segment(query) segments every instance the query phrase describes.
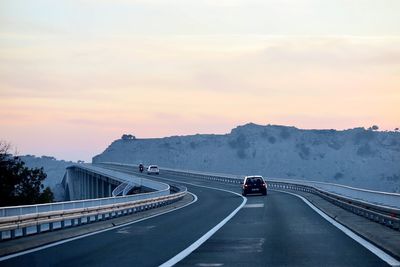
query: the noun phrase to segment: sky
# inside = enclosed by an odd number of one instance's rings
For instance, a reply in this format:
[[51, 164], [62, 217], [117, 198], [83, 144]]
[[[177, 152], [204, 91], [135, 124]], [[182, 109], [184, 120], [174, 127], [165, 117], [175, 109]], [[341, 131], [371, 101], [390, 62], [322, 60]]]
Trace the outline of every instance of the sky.
[[345, 129], [378, 125], [383, 131], [400, 127], [400, 15], [400, 0], [218, 0], [72, 0], [44, 1], [0, 0], [0, 139], [12, 143], [19, 154], [50, 155], [58, 159], [91, 161], [92, 156], [102, 152], [110, 143], [125, 133], [144, 138], [203, 133], [225, 134], [235, 127], [247, 123], [288, 125], [306, 129]]

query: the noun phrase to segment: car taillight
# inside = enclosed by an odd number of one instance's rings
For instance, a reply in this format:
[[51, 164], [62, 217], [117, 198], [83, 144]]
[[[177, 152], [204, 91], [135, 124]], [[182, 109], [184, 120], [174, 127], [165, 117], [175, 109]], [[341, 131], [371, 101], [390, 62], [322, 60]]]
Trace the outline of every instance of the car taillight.
[[266, 187], [266, 184], [264, 183], [261, 185], [264, 187]]

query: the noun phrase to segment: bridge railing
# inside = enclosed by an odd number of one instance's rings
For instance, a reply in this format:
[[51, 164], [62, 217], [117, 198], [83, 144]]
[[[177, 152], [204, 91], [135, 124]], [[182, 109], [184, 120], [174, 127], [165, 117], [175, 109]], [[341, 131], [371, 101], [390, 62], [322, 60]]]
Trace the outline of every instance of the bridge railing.
[[[400, 208], [397, 206], [400, 205], [400, 194], [381, 192], [355, 188], [341, 185], [314, 182], [300, 181], [296, 181], [284, 179], [275, 179], [267, 179], [267, 185], [271, 188], [302, 191], [318, 195], [338, 206], [364, 217], [395, 229], [399, 230], [400, 226]], [[161, 168], [161, 172], [173, 175], [185, 176], [210, 180], [229, 183], [240, 184], [243, 180], [243, 176], [208, 173], [204, 172], [181, 170], [166, 168]]]
[[329, 183], [320, 182], [314, 181], [294, 180], [288, 179], [270, 178], [269, 181], [288, 182], [286, 183], [305, 185], [311, 186], [333, 194], [344, 196], [350, 198], [363, 202], [374, 204], [381, 206], [391, 207], [396, 209], [400, 209], [400, 194], [396, 193], [383, 192], [357, 188], [344, 185]]
[[[155, 188], [159, 189], [156, 191], [140, 194], [112, 197], [89, 199], [71, 201], [59, 202], [44, 204], [0, 207], [0, 217], [16, 216], [34, 213], [38, 213], [56, 211], [62, 211], [70, 209], [87, 208], [122, 203], [132, 201], [148, 199], [156, 197], [165, 196], [170, 194], [170, 186], [164, 183], [158, 182], [143, 178], [136, 178], [141, 180], [141, 184], [151, 188]], [[134, 178], [130, 175], [97, 167], [82, 166], [78, 165], [71, 166], [77, 168], [82, 168], [97, 174], [101, 174], [121, 182], [132, 182]]]
[[44, 231], [52, 231], [56, 229], [62, 229], [66, 227], [78, 226], [78, 225], [91, 223], [130, 214], [139, 212], [169, 204], [183, 198], [187, 192], [187, 190], [184, 186], [177, 189], [173, 189], [176, 193], [169, 195], [142, 200], [132, 201], [115, 204], [82, 208], [71, 209], [62, 211], [35, 213], [17, 216], [12, 216], [0, 218], [0, 240], [8, 239], [12, 239], [16, 237], [24, 236], [32, 234], [40, 233]]
[[[160, 182], [162, 190], [153, 192], [125, 196], [61, 202], [46, 204], [5, 207], [0, 208], [0, 240], [13, 238], [55, 229], [78, 225], [95, 221], [107, 219], [148, 209], [164, 205], [179, 200], [187, 193], [187, 189], [182, 186], [170, 186]], [[115, 178], [113, 175], [109, 178]], [[118, 178], [122, 178], [119, 174]]]
[[267, 182], [269, 186], [275, 189], [292, 190], [301, 191], [317, 195], [334, 204], [352, 212], [359, 215], [392, 228], [399, 230], [400, 226], [400, 209], [394, 208], [392, 207], [379, 205], [356, 199], [348, 197], [338, 194], [326, 191], [314, 186], [288, 182], [283, 182], [274, 180]]

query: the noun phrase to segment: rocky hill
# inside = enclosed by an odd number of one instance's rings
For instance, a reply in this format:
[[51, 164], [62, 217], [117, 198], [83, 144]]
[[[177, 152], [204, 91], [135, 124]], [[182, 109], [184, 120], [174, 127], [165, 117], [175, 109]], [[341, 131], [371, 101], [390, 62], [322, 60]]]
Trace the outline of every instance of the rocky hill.
[[116, 162], [136, 164], [140, 162], [147, 164], [157, 164], [163, 167], [238, 174], [259, 174], [269, 177], [303, 179], [336, 183], [382, 191], [395, 192], [400, 192], [400, 132], [383, 132], [372, 129], [357, 128], [342, 131], [332, 130], [303, 130], [292, 127], [269, 125], [263, 126], [250, 123], [233, 129], [231, 133], [223, 135], [201, 134], [186, 136], [178, 136], [150, 139], [137, 139], [131, 135], [115, 141], [101, 154], [94, 157], [92, 162]]

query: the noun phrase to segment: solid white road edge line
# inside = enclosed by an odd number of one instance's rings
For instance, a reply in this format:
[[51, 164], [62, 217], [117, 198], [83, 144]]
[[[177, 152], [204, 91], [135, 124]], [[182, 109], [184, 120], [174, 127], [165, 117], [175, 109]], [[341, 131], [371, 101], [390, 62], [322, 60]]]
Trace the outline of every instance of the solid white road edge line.
[[133, 224], [149, 219], [169, 213], [183, 208], [188, 206], [196, 202], [197, 202], [198, 198], [194, 193], [188, 192], [190, 194], [194, 197], [193, 201], [192, 201], [188, 203], [183, 206], [167, 211], [156, 214], [131, 222], [126, 223], [109, 228], [97, 231], [82, 235], [67, 239], [59, 241], [46, 245], [41, 246], [33, 249], [28, 249], [28, 250], [12, 254], [6, 256], [0, 257], [0, 262], [3, 261], [16, 257], [31, 253], [42, 250], [69, 242], [80, 239], [97, 234], [113, 230]]
[[[179, 181], [179, 182], [195, 186], [211, 189], [222, 191], [234, 194], [239, 196], [243, 198], [243, 200], [239, 207], [238, 207], [224, 219], [214, 227], [201, 237], [188, 247], [182, 251], [166, 262], [160, 265], [159, 267], [167, 267], [175, 265], [177, 263], [182, 260], [199, 247], [206, 241], [222, 227], [246, 204], [247, 200], [247, 198], [235, 192], [223, 189], [216, 188], [184, 182]], [[170, 180], [171, 179], [163, 178], [162, 179]]]
[[356, 234], [348, 228], [334, 220], [302, 196], [294, 193], [275, 189], [270, 189], [271, 191], [275, 191], [283, 193], [290, 194], [299, 198], [305, 202], [309, 206], [322, 217], [355, 241], [364, 247], [391, 266], [400, 266], [400, 262], [382, 250], [363, 238]]

